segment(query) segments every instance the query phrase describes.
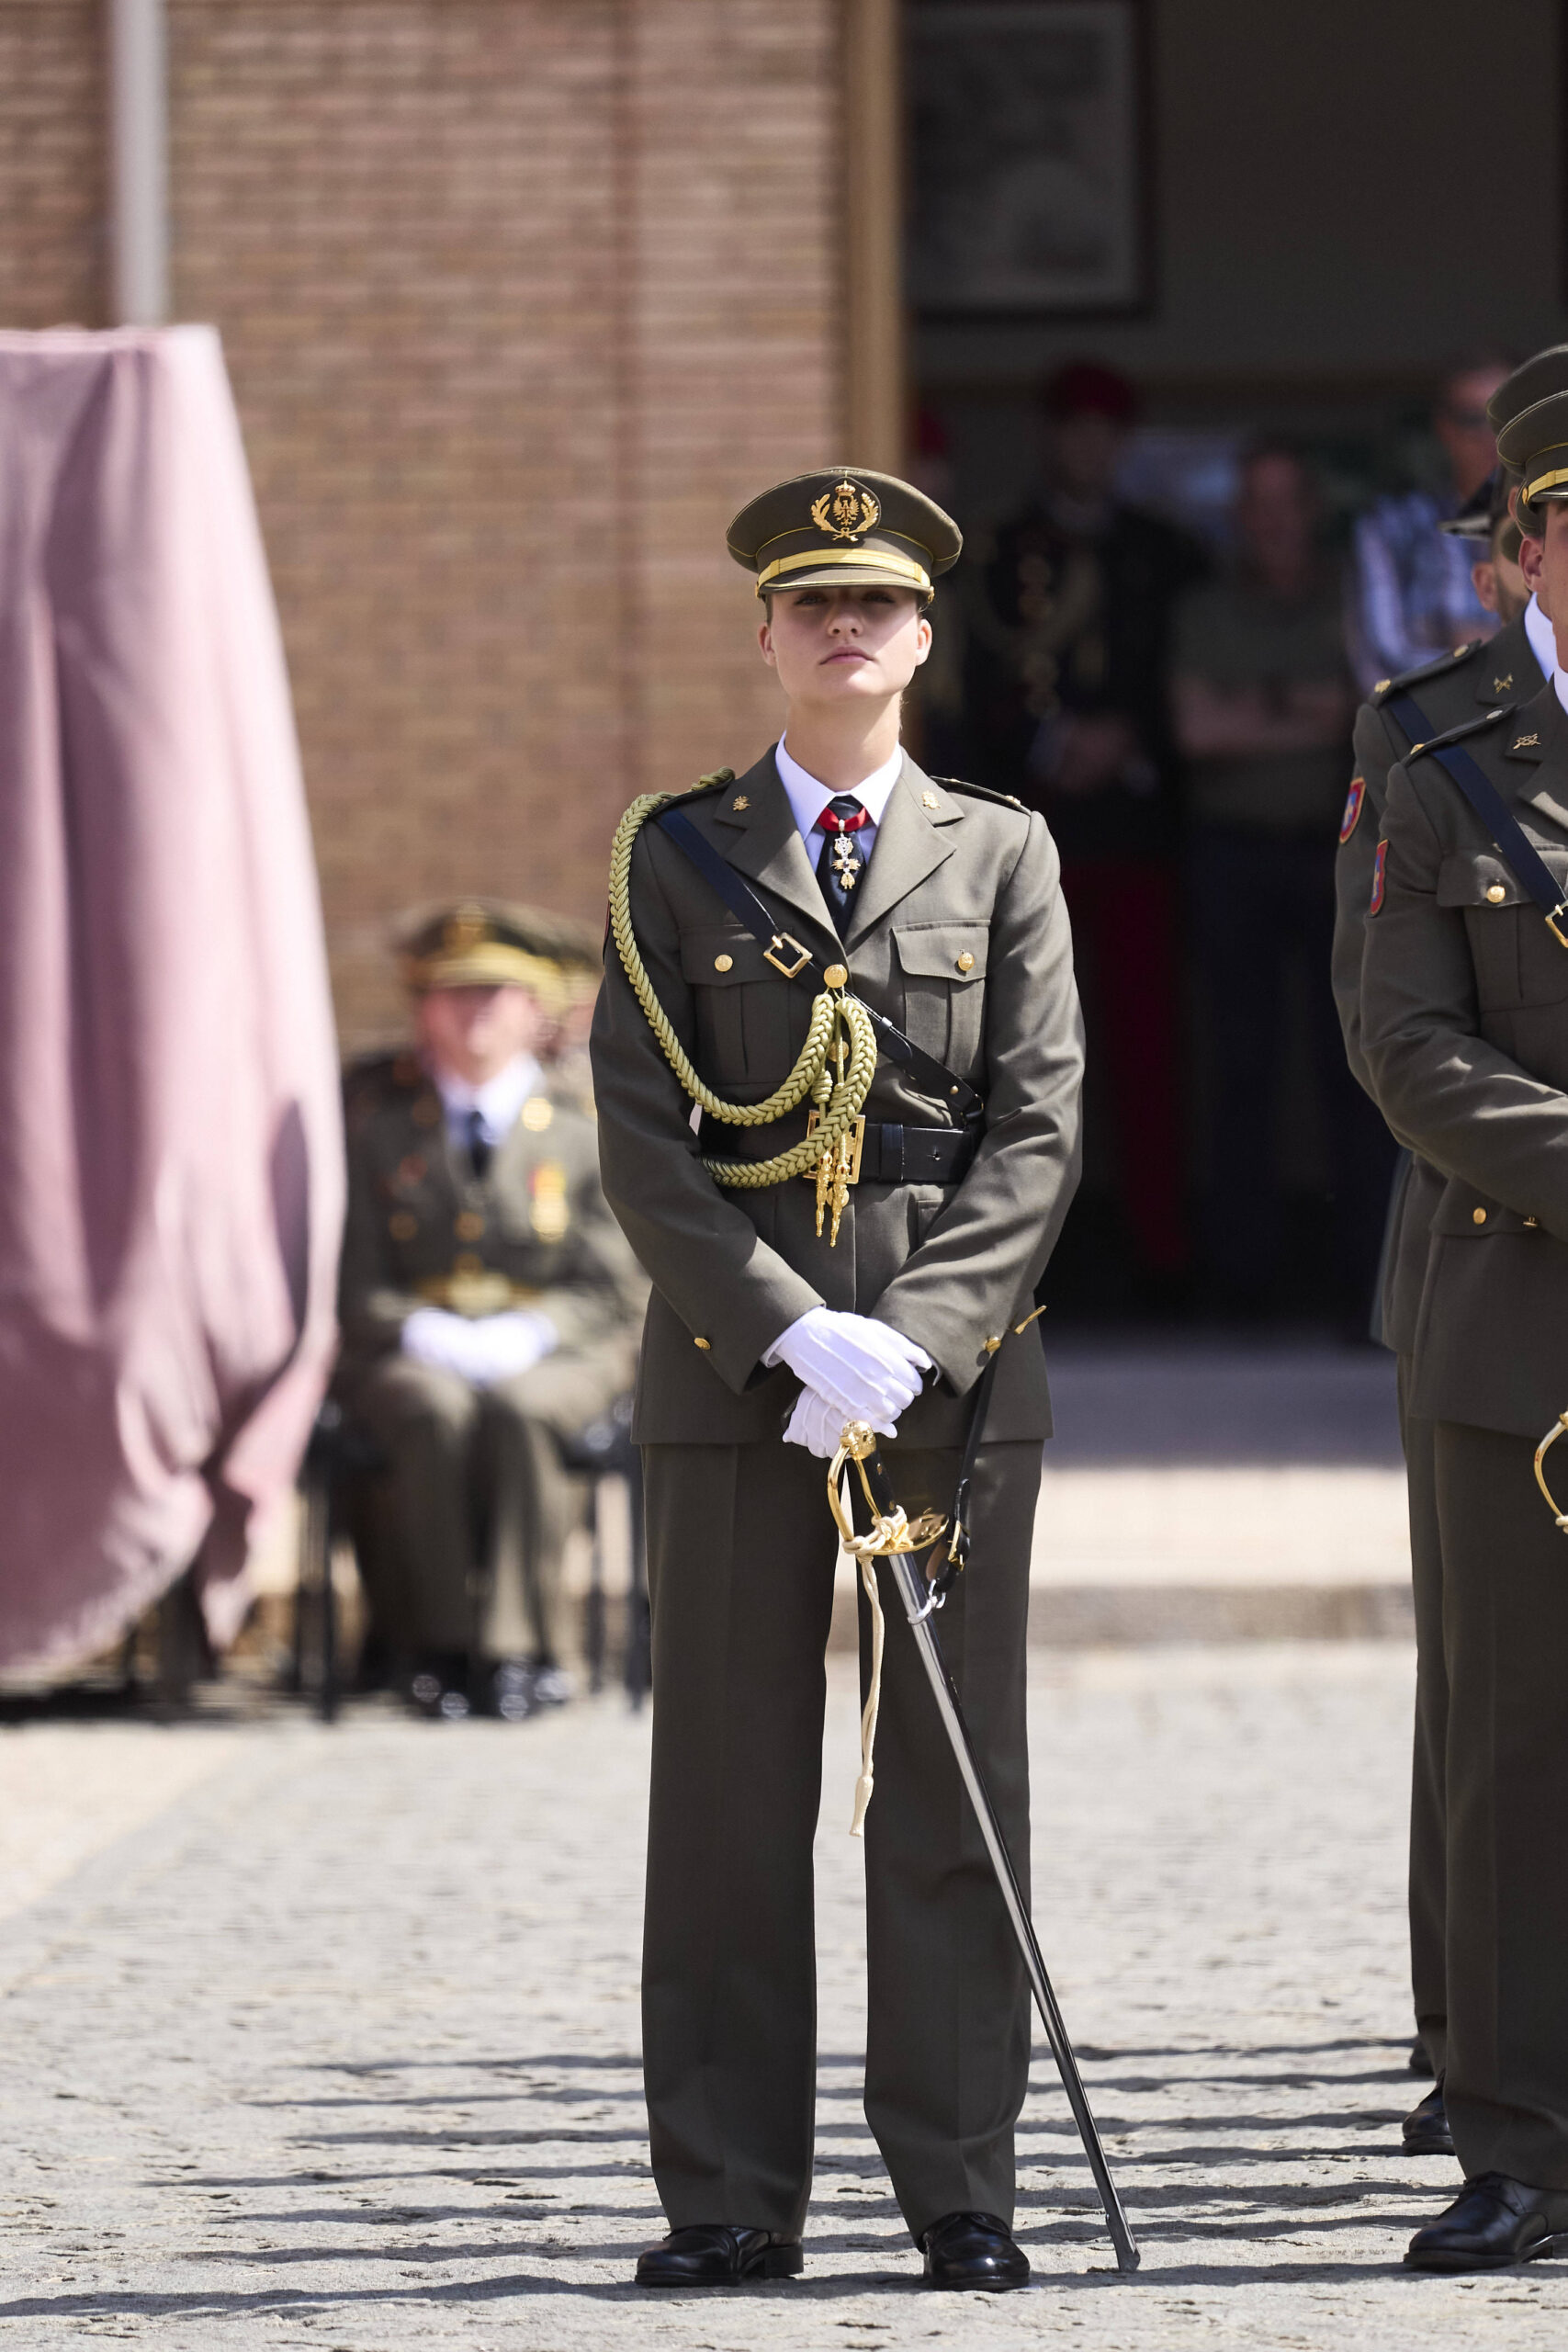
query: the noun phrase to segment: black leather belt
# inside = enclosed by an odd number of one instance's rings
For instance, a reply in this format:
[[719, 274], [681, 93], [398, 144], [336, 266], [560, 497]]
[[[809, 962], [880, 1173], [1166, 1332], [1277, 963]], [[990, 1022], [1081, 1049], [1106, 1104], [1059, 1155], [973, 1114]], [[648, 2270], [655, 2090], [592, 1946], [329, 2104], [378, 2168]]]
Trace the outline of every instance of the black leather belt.
[[[915, 1126], [899, 1123], [866, 1121], [856, 1182], [895, 1184], [956, 1185], [974, 1163], [980, 1135], [971, 1130]], [[699, 1136], [702, 1150], [710, 1158], [741, 1159], [766, 1157], [781, 1148], [776, 1126], [764, 1131], [727, 1127], [704, 1114]]]

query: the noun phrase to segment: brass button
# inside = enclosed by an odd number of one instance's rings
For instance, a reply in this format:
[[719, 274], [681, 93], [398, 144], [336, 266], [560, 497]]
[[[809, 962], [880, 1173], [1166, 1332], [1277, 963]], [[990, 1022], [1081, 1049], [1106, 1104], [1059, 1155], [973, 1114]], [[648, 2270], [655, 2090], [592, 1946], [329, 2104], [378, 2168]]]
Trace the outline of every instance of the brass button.
[[1482, 1226], [1486, 1222], [1488, 1213], [1485, 1208], [1478, 1206], [1472, 1210], [1472, 1220], [1475, 1225]]
[[706, 1337], [699, 1336], [694, 1336], [694, 1344], [699, 1351], [711, 1351], [711, 1342]]
[[408, 1211], [398, 1211], [389, 1218], [389, 1232], [396, 1241], [410, 1241], [416, 1237], [419, 1229], [419, 1219]]
[[966, 951], [959, 956], [956, 960], [957, 968], [961, 974], [967, 975], [974, 967], [976, 960], [974, 955]]
[[1506, 895], [1505, 887], [1497, 882], [1488, 887], [1485, 894], [1489, 902], [1495, 905], [1503, 903]]
[[1523, 1226], [1529, 1229], [1539, 1229], [1539, 1218], [1533, 1216], [1526, 1216], [1523, 1219]]
[[474, 1241], [483, 1237], [486, 1221], [482, 1215], [472, 1211], [463, 1211], [455, 1218], [454, 1228], [457, 1238], [465, 1241]]
[[553, 1120], [553, 1106], [547, 1099], [536, 1095], [526, 1101], [520, 1114], [523, 1126], [530, 1132], [541, 1133], [547, 1129]]
[[714, 963], [714, 968], [720, 973], [726, 973], [733, 968], [733, 958], [727, 953], [716, 956]]
[[425, 1096], [416, 1101], [412, 1107], [410, 1114], [416, 1125], [425, 1127], [434, 1127], [442, 1116], [440, 1102], [433, 1097]]
[[843, 988], [847, 983], [849, 975], [846, 967], [840, 964], [835, 964], [826, 967], [823, 976], [825, 985], [834, 989]]
[[470, 1275], [481, 1273], [485, 1271], [482, 1257], [471, 1251], [462, 1251], [454, 1257], [451, 1272], [457, 1275]]

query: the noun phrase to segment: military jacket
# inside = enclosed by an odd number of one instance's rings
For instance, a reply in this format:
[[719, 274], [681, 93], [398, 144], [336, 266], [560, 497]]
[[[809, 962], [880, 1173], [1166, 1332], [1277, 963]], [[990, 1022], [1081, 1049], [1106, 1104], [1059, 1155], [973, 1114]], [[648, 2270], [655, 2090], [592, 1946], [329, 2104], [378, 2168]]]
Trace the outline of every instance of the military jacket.
[[[1492, 639], [1475, 641], [1382, 684], [1358, 712], [1354, 735], [1354, 771], [1336, 862], [1337, 910], [1331, 978], [1350, 1069], [1363, 1088], [1371, 1091], [1361, 1047], [1361, 971], [1364, 932], [1390, 771], [1412, 747], [1389, 704], [1406, 691], [1427, 720], [1427, 733], [1439, 733], [1501, 704], [1523, 699], [1540, 687], [1541, 673], [1521, 616], [1505, 625]], [[1393, 1207], [1379, 1308], [1382, 1343], [1404, 1354], [1413, 1350], [1427, 1265], [1429, 1228], [1444, 1183], [1438, 1172], [1416, 1155], [1404, 1165]]]
[[[1375, 1098], [1389, 1122], [1446, 1180], [1437, 1206], [1417, 1328], [1411, 1409], [1420, 1415], [1538, 1437], [1568, 1399], [1568, 955], [1447, 772], [1429, 753], [1406, 759], [1392, 772], [1364, 946], [1361, 998], [1362, 1047]], [[1551, 684], [1462, 740], [1507, 804], [1561, 887], [1568, 892], [1568, 720]]]
[[437, 1304], [479, 1314], [528, 1304], [547, 1315], [566, 1350], [581, 1350], [634, 1331], [647, 1292], [630, 1250], [602, 1195], [593, 1124], [569, 1104], [539, 1092], [529, 1099], [480, 1180], [449, 1142], [441, 1098], [414, 1055], [377, 1057], [351, 1070], [344, 1086], [349, 1198], [339, 1292], [347, 1368], [396, 1348], [404, 1321], [419, 1305]]
[[[635, 1429], [641, 1442], [746, 1442], [779, 1435], [797, 1384], [760, 1362], [774, 1339], [815, 1304], [878, 1316], [925, 1348], [942, 1374], [901, 1417], [898, 1434], [913, 1445], [961, 1443], [987, 1346], [1027, 1310], [1078, 1178], [1082, 1036], [1056, 854], [1043, 819], [998, 797], [933, 781], [906, 756], [839, 942], [771, 752], [744, 776], [683, 804], [692, 822], [759, 891], [785, 928], [829, 963], [846, 963], [852, 989], [986, 1097], [985, 1138], [963, 1182], [947, 1187], [863, 1182], [852, 1190], [836, 1248], [815, 1234], [815, 1186], [804, 1178], [754, 1191], [720, 1188], [706, 1172], [685, 1097], [611, 948], [595, 1016], [592, 1053], [605, 1191], [654, 1286], [645, 1336]], [[703, 1079], [727, 1100], [760, 1102], [784, 1080], [804, 1044], [813, 996], [776, 970], [673, 842], [648, 825], [636, 842], [629, 889], [636, 936], [660, 1000]], [[1050, 1427], [1043, 1360], [1032, 1332], [1002, 1348], [987, 1430], [995, 1439], [1043, 1437]], [[947, 1109], [884, 1057], [865, 1107], [868, 1119], [935, 1127], [953, 1125]], [[804, 1134], [800, 1114], [765, 1130], [769, 1148]]]

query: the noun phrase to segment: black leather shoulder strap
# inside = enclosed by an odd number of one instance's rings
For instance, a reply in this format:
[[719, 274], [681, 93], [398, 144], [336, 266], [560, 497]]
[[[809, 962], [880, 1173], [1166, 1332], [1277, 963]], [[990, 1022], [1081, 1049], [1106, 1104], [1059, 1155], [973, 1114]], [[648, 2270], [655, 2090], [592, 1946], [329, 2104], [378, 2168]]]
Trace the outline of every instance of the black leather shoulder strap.
[[[671, 808], [655, 820], [658, 829], [675, 843], [734, 915], [762, 946], [765, 957], [784, 978], [820, 990], [824, 967], [813, 953], [779, 925], [762, 899], [680, 810]], [[984, 1102], [976, 1090], [918, 1046], [882, 1014], [866, 1006], [882, 1049], [903, 1069], [920, 1091], [942, 1101], [951, 1112], [965, 1122], [977, 1121], [984, 1114]]]

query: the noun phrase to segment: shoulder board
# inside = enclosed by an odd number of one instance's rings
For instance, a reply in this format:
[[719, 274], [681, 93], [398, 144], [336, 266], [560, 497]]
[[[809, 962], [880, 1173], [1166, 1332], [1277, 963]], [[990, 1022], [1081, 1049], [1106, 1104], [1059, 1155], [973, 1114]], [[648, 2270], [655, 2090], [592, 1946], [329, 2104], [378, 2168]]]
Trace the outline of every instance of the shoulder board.
[[344, 1075], [344, 1088], [358, 1092], [377, 1088], [412, 1091], [423, 1084], [423, 1071], [416, 1056], [405, 1048], [374, 1051], [355, 1057], [346, 1067]]
[[1394, 677], [1379, 681], [1370, 698], [1375, 706], [1403, 689], [1453, 671], [1472, 658], [1488, 640], [1484, 639], [1476, 639], [1409, 669]]
[[1015, 797], [977, 786], [964, 780], [944, 776], [932, 776], [931, 781], [950, 790], [1010, 808], [1023, 813], [1028, 813], [1024, 804]]
[[1432, 753], [1491, 728], [1506, 718], [1511, 717], [1518, 707], [1515, 703], [1492, 709], [1413, 746], [1406, 755], [1406, 763], [1419, 757]]
[[728, 767], [722, 767], [699, 777], [692, 786], [670, 796], [670, 801], [676, 802], [690, 800], [723, 787], [735, 781], [736, 771]]

